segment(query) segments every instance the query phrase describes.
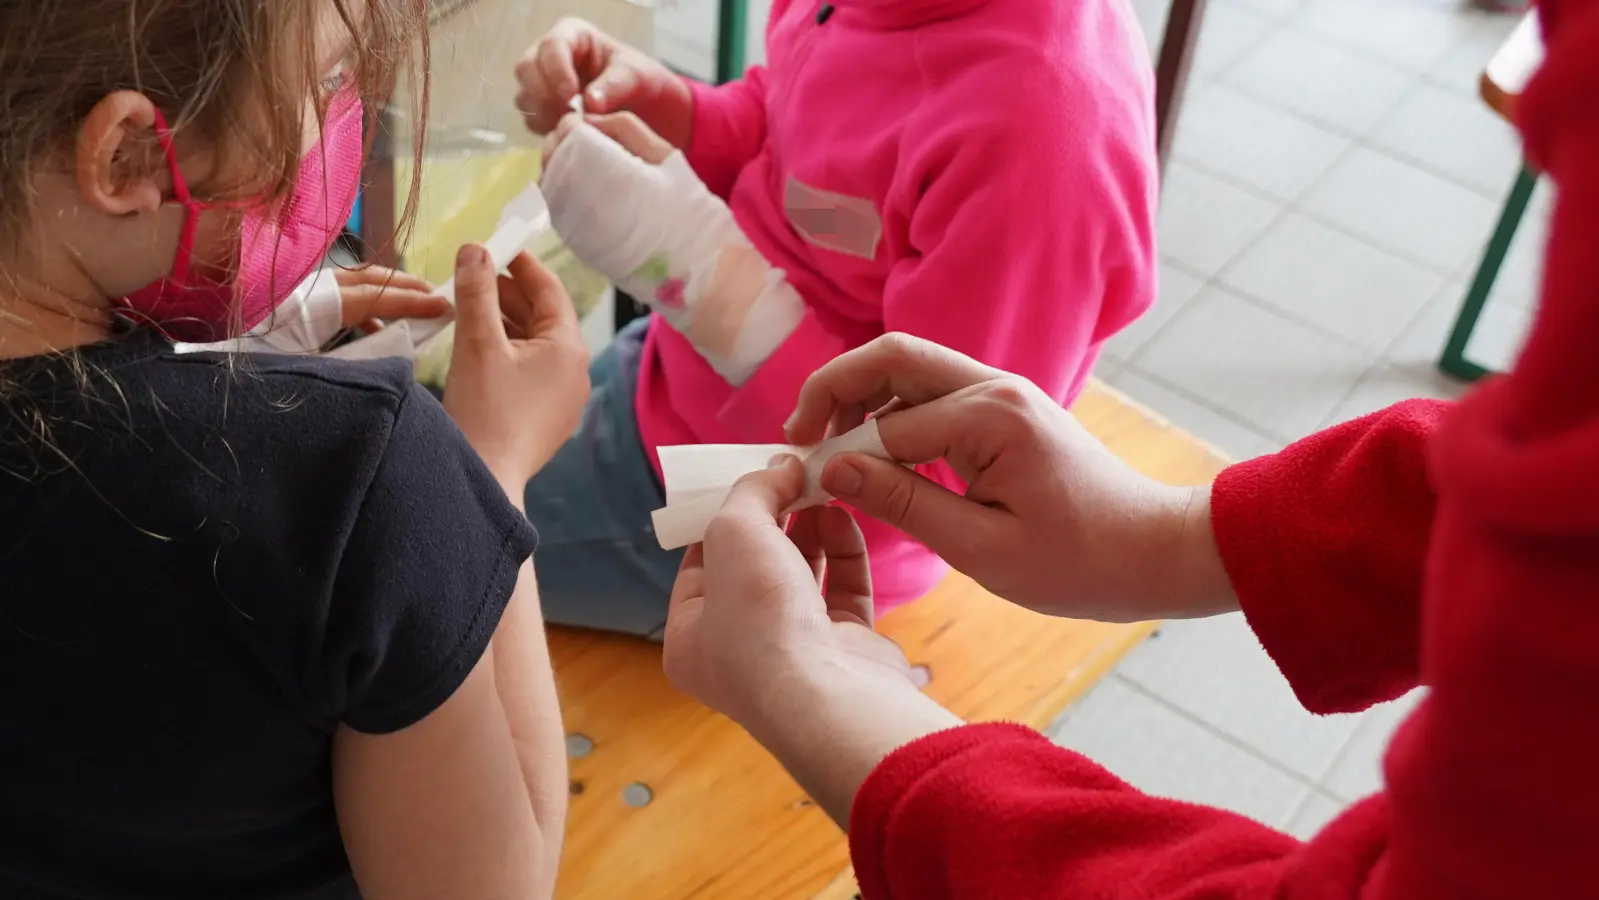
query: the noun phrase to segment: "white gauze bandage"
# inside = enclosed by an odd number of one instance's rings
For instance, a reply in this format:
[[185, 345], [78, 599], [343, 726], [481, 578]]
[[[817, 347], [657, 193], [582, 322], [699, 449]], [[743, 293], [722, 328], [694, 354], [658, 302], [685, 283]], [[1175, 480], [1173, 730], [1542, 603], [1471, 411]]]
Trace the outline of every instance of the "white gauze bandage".
[[784, 453], [800, 457], [806, 468], [806, 491], [787, 513], [827, 503], [833, 498], [820, 487], [821, 473], [830, 459], [842, 452], [858, 452], [884, 459], [891, 458], [883, 445], [877, 421], [872, 420], [844, 434], [805, 448], [784, 444], [740, 445], [735, 444], [666, 446], [658, 448], [668, 505], [652, 513], [653, 528], [661, 548], [671, 550], [702, 541], [707, 527], [718, 512], [735, 482], [746, 474], [767, 468], [772, 458]]
[[540, 181], [554, 227], [569, 250], [630, 295], [646, 303], [693, 344], [710, 366], [732, 385], [742, 385], [799, 325], [806, 311], [804, 302], [780, 270], [765, 261], [738, 227], [730, 208], [704, 186], [678, 151], [657, 166], [639, 159], [589, 123], [575, 127], [555, 150]]

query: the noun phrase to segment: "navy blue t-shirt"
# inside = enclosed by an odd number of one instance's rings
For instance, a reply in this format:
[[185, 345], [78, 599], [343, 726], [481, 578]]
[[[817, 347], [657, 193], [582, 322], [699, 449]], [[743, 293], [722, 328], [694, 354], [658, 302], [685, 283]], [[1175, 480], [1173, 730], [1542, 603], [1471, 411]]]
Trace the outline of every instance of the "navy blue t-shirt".
[[397, 731], [427, 716], [457, 689], [486, 648], [536, 538], [434, 398], [414, 385], [408, 365], [269, 356], [178, 355], [157, 334], [139, 332], [64, 356], [0, 362], [0, 829], [0, 895], [9, 898], [349, 898], [358, 896], [341, 843], [331, 791], [330, 742], [340, 723], [370, 734]]

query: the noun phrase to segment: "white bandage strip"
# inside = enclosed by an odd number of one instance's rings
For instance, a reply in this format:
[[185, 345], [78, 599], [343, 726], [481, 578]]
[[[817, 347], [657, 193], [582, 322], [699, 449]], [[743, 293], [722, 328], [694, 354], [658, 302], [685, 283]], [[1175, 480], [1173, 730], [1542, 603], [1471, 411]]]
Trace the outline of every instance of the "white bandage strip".
[[667, 498], [667, 506], [652, 513], [652, 523], [661, 548], [671, 550], [702, 541], [707, 528], [721, 507], [734, 483], [745, 474], [765, 469], [773, 457], [787, 452], [804, 460], [806, 471], [806, 491], [786, 512], [794, 512], [828, 502], [833, 498], [820, 487], [821, 472], [834, 456], [842, 452], [857, 452], [885, 459], [891, 458], [883, 444], [877, 421], [872, 420], [845, 434], [806, 448], [782, 444], [746, 445], [686, 445], [663, 447], [658, 449]]
[[[452, 303], [452, 311], [437, 319], [415, 319], [392, 322], [374, 334], [346, 343], [326, 355], [344, 359], [360, 360], [399, 356], [415, 359], [423, 356], [454, 320], [455, 287], [453, 277], [436, 290]], [[496, 271], [504, 270], [519, 253], [529, 248], [540, 233], [550, 228], [549, 213], [537, 184], [529, 186], [506, 204], [496, 230], [484, 243]]]

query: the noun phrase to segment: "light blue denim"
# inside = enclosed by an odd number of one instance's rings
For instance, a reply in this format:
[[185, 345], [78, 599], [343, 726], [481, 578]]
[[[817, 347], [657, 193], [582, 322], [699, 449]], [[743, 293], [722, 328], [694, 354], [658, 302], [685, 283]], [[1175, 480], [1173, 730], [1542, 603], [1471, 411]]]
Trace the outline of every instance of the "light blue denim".
[[643, 448], [634, 412], [634, 401], [647, 317], [628, 324], [590, 365], [591, 393], [577, 432], [525, 488], [526, 511], [539, 536], [536, 567], [545, 620], [554, 623], [659, 638], [665, 623], [669, 594], [684, 551], [662, 551], [651, 526], [650, 512], [664, 504], [664, 493]]

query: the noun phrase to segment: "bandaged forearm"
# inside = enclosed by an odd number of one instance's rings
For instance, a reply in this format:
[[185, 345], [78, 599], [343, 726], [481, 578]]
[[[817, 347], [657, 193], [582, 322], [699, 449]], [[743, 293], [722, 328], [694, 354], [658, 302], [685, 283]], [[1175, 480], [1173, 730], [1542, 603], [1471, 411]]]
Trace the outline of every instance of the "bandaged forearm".
[[679, 152], [658, 166], [639, 159], [586, 123], [575, 128], [562, 142], [547, 165], [541, 184], [556, 232], [579, 259], [611, 280], [621, 290], [646, 303], [692, 343], [710, 366], [732, 385], [742, 385], [795, 330], [805, 315], [805, 303], [779, 270], [765, 261], [739, 228], [730, 209], [704, 186]]

